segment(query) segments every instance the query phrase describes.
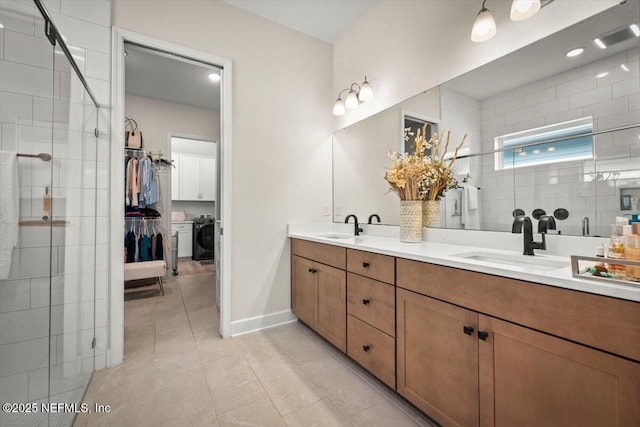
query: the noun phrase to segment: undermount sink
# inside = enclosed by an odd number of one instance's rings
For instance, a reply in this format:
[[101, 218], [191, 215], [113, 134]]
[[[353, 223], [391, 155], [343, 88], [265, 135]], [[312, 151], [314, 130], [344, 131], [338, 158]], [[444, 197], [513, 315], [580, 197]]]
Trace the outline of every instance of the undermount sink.
[[332, 233], [329, 233], [325, 234], [318, 234], [317, 237], [319, 237], [331, 239], [349, 239], [355, 237], [352, 235], [346, 234]]
[[531, 256], [499, 253], [480, 251], [475, 252], [463, 253], [451, 255], [452, 256], [465, 259], [500, 264], [547, 271], [557, 270], [570, 266], [570, 260], [562, 261], [549, 258], [543, 255]]

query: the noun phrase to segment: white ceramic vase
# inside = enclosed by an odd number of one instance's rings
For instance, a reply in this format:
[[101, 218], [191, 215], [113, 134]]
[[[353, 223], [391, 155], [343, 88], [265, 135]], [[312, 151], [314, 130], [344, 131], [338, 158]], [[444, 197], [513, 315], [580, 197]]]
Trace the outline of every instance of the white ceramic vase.
[[424, 227], [440, 227], [440, 200], [426, 200], [422, 202], [422, 222]]
[[400, 213], [400, 242], [416, 243], [422, 241], [422, 201], [410, 200], [401, 200]]

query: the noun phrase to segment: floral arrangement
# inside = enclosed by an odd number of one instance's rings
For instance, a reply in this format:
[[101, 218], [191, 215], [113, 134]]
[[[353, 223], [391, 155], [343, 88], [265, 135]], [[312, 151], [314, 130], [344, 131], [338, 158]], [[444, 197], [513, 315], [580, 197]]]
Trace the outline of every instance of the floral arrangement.
[[448, 161], [444, 159], [450, 143], [450, 131], [447, 132], [446, 143], [442, 152], [444, 156], [441, 158], [439, 154], [442, 139], [444, 135], [444, 131], [439, 135], [433, 134], [427, 145], [432, 148], [430, 156], [425, 157], [426, 167], [421, 177], [419, 184], [419, 195], [421, 200], [438, 200], [443, 196], [446, 191], [458, 187], [458, 182], [452, 168], [457, 158], [460, 149], [466, 140], [467, 134], [464, 135], [461, 141], [456, 147], [452, 156]]
[[[390, 185], [390, 190], [396, 193], [401, 200], [438, 200], [449, 189], [458, 187], [452, 167], [466, 138], [466, 134], [448, 162], [440, 158], [439, 154], [443, 132], [439, 135], [435, 134], [427, 142], [425, 137], [426, 129], [426, 124], [422, 131], [418, 130], [415, 140], [415, 152], [411, 154], [405, 153], [390, 152], [391, 165], [386, 172], [384, 177]], [[443, 153], [446, 153], [449, 145], [450, 137], [449, 131]], [[405, 142], [412, 134], [409, 129], [405, 129]], [[432, 149], [430, 156], [425, 156], [426, 149]]]

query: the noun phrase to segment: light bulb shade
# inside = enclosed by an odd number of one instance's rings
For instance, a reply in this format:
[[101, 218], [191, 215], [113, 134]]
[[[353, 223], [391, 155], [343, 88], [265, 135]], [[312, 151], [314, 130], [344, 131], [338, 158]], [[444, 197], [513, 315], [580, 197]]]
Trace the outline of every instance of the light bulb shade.
[[511, 20], [515, 21], [519, 21], [524, 20], [529, 18], [535, 14], [540, 10], [541, 5], [540, 0], [513, 0], [511, 8], [510, 15]]
[[365, 80], [361, 87], [361, 89], [358, 95], [358, 97], [361, 102], [365, 102], [371, 100], [373, 97], [373, 93], [370, 85], [365, 78]]
[[472, 42], [481, 42], [486, 41], [492, 38], [497, 33], [496, 24], [493, 16], [489, 10], [484, 7], [478, 14], [476, 18], [472, 29], [471, 38]]
[[358, 96], [356, 92], [352, 90], [350, 90], [346, 98], [345, 103], [345, 107], [348, 109], [354, 109], [358, 107], [359, 103]]
[[341, 98], [338, 98], [335, 103], [333, 109], [333, 115], [340, 116], [344, 115], [346, 111], [344, 102], [343, 102]]

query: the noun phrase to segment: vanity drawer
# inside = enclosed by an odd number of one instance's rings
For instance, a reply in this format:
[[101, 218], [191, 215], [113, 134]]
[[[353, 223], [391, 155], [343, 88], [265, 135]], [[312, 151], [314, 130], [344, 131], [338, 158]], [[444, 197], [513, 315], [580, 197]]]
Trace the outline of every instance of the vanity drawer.
[[382, 331], [391, 336], [395, 336], [395, 294], [393, 286], [351, 273], [347, 273], [347, 312], [352, 315]]
[[309, 259], [344, 270], [346, 267], [346, 248], [298, 239], [291, 239], [291, 250], [292, 254]]
[[347, 314], [347, 354], [353, 359], [390, 387], [395, 390], [396, 375], [395, 374], [395, 339], [354, 317]]
[[369, 252], [347, 249], [347, 270], [376, 280], [391, 284], [395, 284], [395, 258], [391, 256], [376, 254]]

